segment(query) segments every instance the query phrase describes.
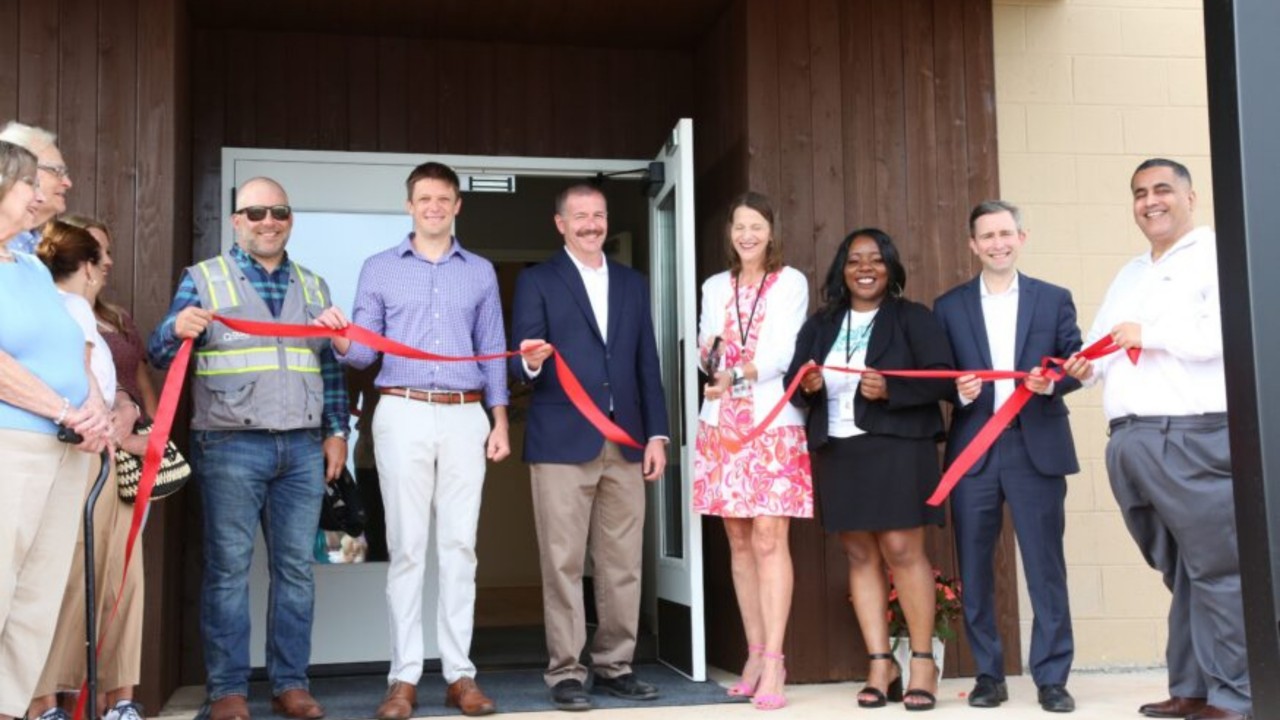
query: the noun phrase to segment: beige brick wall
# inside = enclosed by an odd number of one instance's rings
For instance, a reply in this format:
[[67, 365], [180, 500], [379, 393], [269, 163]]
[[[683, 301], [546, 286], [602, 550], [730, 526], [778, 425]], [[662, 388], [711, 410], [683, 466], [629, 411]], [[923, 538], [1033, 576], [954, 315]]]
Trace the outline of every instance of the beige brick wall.
[[[1132, 218], [1127, 184], [1134, 167], [1147, 156], [1160, 155], [1179, 159], [1190, 167], [1199, 194], [1198, 220], [1212, 223], [1208, 128], [1201, 0], [993, 0], [1000, 177], [1003, 198], [1023, 206], [1029, 237], [1020, 265], [1025, 272], [1072, 289], [1086, 334], [1111, 278], [1124, 262], [1147, 247]], [[1068, 481], [1066, 549], [1078, 668], [1162, 665], [1168, 596], [1157, 574], [1145, 565], [1116, 510], [1104, 467], [1105, 426], [1098, 389], [1074, 393], [1069, 400], [1082, 472]], [[1020, 575], [1023, 656], [1025, 661], [1032, 614], [1024, 582]]]

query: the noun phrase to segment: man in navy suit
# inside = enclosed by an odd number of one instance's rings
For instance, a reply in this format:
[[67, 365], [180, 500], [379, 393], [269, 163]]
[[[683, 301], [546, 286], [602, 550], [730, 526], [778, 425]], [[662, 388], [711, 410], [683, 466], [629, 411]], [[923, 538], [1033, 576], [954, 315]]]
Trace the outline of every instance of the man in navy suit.
[[[636, 678], [631, 666], [636, 644], [640, 604], [645, 492], [644, 481], [661, 478], [666, 464], [667, 418], [646, 278], [629, 268], [606, 260], [602, 248], [608, 232], [607, 201], [598, 187], [575, 184], [557, 196], [555, 223], [565, 240], [565, 250], [519, 275], [513, 305], [512, 341], [526, 354], [512, 360], [513, 372], [534, 386], [522, 458], [529, 463], [543, 586], [544, 614], [550, 663], [545, 676], [555, 706], [564, 710], [588, 710], [592, 704], [585, 688], [589, 669], [578, 660], [586, 641], [582, 578], [589, 537], [598, 620], [590, 654], [595, 688], [626, 699], [649, 700], [658, 697], [657, 688]], [[546, 363], [556, 348], [598, 408], [644, 447], [643, 451], [609, 441], [573, 407], [557, 377], [557, 362]]]
[[[990, 449], [968, 472], [952, 493], [952, 512], [962, 579], [965, 626], [979, 674], [968, 704], [977, 707], [996, 707], [1008, 698], [1002, 646], [996, 630], [993, 559], [1006, 502], [1010, 507], [1034, 614], [1029, 661], [1042, 708], [1053, 713], [1074, 711], [1074, 701], [1065, 687], [1074, 655], [1063, 546], [1066, 475], [1080, 472], [1063, 396], [1081, 386], [1074, 378], [1051, 382], [1038, 368], [1043, 357], [1067, 357], [1082, 347], [1075, 309], [1069, 290], [1017, 273], [1016, 260], [1026, 238], [1017, 207], [1000, 200], [980, 204], [969, 214], [970, 247], [983, 266], [980, 275], [937, 298], [934, 311], [949, 337], [958, 369], [1030, 370], [1024, 384], [1035, 394]], [[957, 379], [953, 418], [946, 454], [948, 466], [1014, 391], [1016, 380], [1003, 380], [985, 384], [971, 374]]]

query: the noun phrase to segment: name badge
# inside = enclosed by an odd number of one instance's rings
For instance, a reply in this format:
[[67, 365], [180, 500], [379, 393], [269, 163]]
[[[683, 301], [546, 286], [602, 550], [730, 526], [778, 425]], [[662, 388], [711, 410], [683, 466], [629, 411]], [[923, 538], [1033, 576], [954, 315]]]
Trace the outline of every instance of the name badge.
[[856, 390], [847, 390], [842, 392], [838, 396], [838, 418], [841, 420], [850, 421], [854, 420], [854, 399], [856, 394]]
[[740, 399], [750, 397], [752, 394], [752, 387], [750, 383], [744, 381], [736, 383], [731, 386], [731, 397], [735, 399]]

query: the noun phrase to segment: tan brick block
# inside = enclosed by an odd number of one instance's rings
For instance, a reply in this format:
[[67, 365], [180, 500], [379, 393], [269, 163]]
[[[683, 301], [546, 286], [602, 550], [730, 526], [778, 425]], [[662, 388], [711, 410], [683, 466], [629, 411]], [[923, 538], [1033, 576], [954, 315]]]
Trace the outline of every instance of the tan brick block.
[[1066, 287], [1071, 287], [1081, 283], [1081, 257], [1077, 254], [1053, 253], [1041, 253], [1032, 255], [1024, 255], [1020, 257], [1019, 269], [1023, 272], [1046, 281]]
[[1022, 207], [1024, 227], [1028, 234], [1028, 239], [1023, 248], [1022, 256], [1059, 253], [1079, 254], [1081, 250], [1079, 242], [1078, 221], [1079, 215], [1074, 206], [1066, 205], [1035, 204]]
[[1085, 619], [1104, 617], [1102, 578], [1100, 569], [1092, 566], [1068, 566], [1068, 593], [1073, 623]]
[[1082, 464], [1082, 472], [1067, 478], [1067, 492], [1064, 506], [1067, 512], [1088, 512], [1095, 509], [1094, 488], [1091, 479], [1091, 471], [1087, 464]]
[[1111, 55], [1122, 54], [1124, 45], [1121, 29], [1121, 13], [1118, 9], [1065, 5], [1058, 5], [1026, 8], [1026, 45], [1038, 52], [1078, 55]]
[[1073, 624], [1075, 647], [1074, 663], [1077, 667], [1090, 666], [1112, 667], [1119, 665], [1134, 665], [1145, 666], [1164, 663], [1164, 646], [1158, 639], [1157, 629], [1161, 623], [1154, 621], [1136, 621], [1129, 619], [1087, 619]]
[[1166, 63], [1170, 104], [1177, 106], [1192, 106], [1207, 107], [1207, 79], [1204, 59], [1167, 59]]
[[1026, 138], [1028, 151], [1035, 153], [1068, 153], [1075, 152], [1075, 129], [1073, 107], [1068, 104], [1051, 104], [1047, 105], [1026, 105]]
[[1127, 108], [1123, 111], [1124, 123], [1124, 144], [1126, 152], [1132, 155], [1156, 155], [1168, 157], [1187, 156], [1206, 156], [1210, 153], [1208, 114], [1207, 107], [1161, 107], [1157, 108]]
[[1103, 607], [1105, 615], [1112, 618], [1144, 618], [1158, 621], [1167, 617], [1172, 596], [1164, 585], [1159, 574], [1153, 570], [1140, 571], [1127, 567], [1102, 567], [1101, 571], [1102, 579]]
[[1118, 245], [1128, 249], [1126, 235], [1134, 224], [1131, 209], [1123, 195], [1120, 199], [1124, 204], [1082, 204], [1073, 208], [1079, 217], [1078, 228], [1078, 245], [1081, 252], [1087, 255], [1109, 255], [1116, 254]]
[[1090, 204], [1104, 204], [1127, 205], [1131, 204], [1130, 181], [1134, 169], [1143, 158], [1132, 156], [1100, 155], [1079, 155], [1076, 162], [1078, 189], [1078, 202]]
[[1027, 148], [1027, 135], [1025, 106], [1017, 103], [997, 103], [997, 124], [998, 146], [1001, 154], [1008, 152], [1025, 152]]
[[1204, 32], [1202, 11], [1195, 9], [1151, 8], [1121, 10], [1119, 27], [1123, 38], [1123, 53], [1127, 55], [1171, 57], [1204, 57]]
[[997, 3], [993, 7], [993, 46], [994, 52], [997, 57], [1004, 54], [1025, 52], [1026, 45], [1025, 8], [1020, 6]]
[[1077, 201], [1076, 162], [1074, 157], [1065, 155], [1022, 154], [1000, 154], [999, 167], [1002, 192], [1006, 197], [1017, 197], [1024, 203], [1047, 203], [1070, 204]]
[[[1089, 461], [1094, 470], [1092, 480], [1096, 507], [1096, 511], [1119, 514], [1119, 508], [1110, 484], [1110, 478], [1106, 467], [1105, 454]], [[1138, 552], [1138, 559], [1135, 564], [1143, 563]]]
[[1073, 101], [1084, 104], [1139, 106], [1164, 105], [1168, 103], [1168, 84], [1167, 69], [1164, 59], [1154, 58], [1103, 57], [1079, 56], [1072, 59]]
[[1072, 62], [1069, 56], [1026, 53], [996, 55], [995, 59], [996, 89], [997, 99], [1001, 102], [1028, 103], [1055, 103], [1070, 102], [1072, 98]]
[[1073, 108], [1074, 118], [1074, 141], [1073, 150], [1080, 153], [1097, 154], [1118, 154], [1124, 152], [1124, 127], [1123, 116], [1119, 108], [1112, 107], [1079, 105]]

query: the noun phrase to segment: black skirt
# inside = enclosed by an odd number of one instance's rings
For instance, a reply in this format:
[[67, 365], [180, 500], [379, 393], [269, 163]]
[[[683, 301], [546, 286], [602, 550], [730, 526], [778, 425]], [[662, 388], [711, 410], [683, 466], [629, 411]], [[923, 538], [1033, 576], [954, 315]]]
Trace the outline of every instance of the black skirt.
[[822, 525], [828, 532], [855, 531], [877, 531], [913, 528], [931, 524], [942, 526], [945, 518], [943, 508], [927, 506], [924, 502], [935, 490], [941, 478], [937, 444], [931, 439], [911, 439], [882, 435], [864, 434], [848, 438], [832, 438], [813, 454], [814, 483], [818, 514]]

